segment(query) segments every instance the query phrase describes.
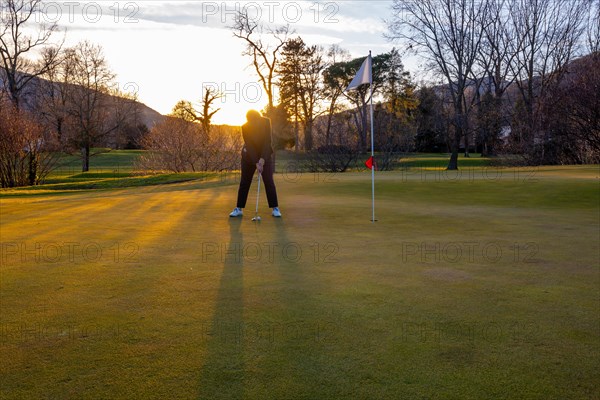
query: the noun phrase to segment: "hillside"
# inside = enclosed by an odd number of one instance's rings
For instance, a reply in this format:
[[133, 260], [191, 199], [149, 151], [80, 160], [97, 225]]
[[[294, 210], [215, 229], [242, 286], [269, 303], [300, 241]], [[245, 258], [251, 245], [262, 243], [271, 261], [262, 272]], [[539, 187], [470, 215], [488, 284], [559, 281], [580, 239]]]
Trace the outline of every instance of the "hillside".
[[[43, 87], [47, 87], [50, 83], [44, 79], [35, 77], [29, 84], [22, 100], [24, 108], [34, 111], [36, 103], [41, 96], [41, 91]], [[149, 129], [164, 119], [164, 116], [155, 110], [140, 102], [138, 102], [138, 118], [139, 122], [147, 126]], [[4, 90], [5, 86], [3, 73], [3, 68], [0, 68], [0, 91]], [[53, 85], [61, 86], [64, 84], [57, 82]], [[115, 99], [115, 96], [108, 96]]]

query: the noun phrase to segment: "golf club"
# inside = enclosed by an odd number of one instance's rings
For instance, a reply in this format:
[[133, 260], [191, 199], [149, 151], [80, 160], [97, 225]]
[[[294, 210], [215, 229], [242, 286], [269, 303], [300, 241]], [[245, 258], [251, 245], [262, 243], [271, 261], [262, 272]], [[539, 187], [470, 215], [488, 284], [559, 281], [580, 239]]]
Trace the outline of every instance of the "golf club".
[[251, 219], [253, 220], [251, 221], [258, 222], [256, 221], [260, 222], [262, 217], [258, 216], [258, 208], [260, 193], [260, 187], [261, 175], [259, 172], [258, 177], [258, 185], [256, 201], [256, 206], [255, 217]]

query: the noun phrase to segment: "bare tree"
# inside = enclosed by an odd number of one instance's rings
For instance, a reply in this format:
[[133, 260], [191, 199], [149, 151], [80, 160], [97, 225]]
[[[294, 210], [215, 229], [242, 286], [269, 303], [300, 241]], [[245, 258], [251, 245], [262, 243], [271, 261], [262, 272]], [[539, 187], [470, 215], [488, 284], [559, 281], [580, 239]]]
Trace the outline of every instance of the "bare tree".
[[586, 35], [587, 43], [587, 51], [590, 53], [595, 53], [600, 52], [600, 0], [592, 0], [592, 4], [590, 5], [588, 14]]
[[65, 62], [66, 56], [66, 52], [62, 50], [58, 56], [52, 53], [60, 51], [55, 48], [46, 48], [43, 53], [43, 57], [53, 58], [57, 57], [60, 61], [55, 68], [51, 68], [41, 75], [42, 80], [40, 80], [37, 95], [37, 103], [34, 107], [36, 113], [43, 124], [56, 132], [59, 143], [62, 143], [68, 136], [67, 127], [68, 111], [68, 93], [72, 86], [73, 82], [73, 64]]
[[100, 46], [84, 41], [67, 51], [65, 62], [72, 66], [72, 84], [67, 92], [67, 112], [72, 134], [69, 138], [70, 146], [79, 150], [82, 160], [82, 171], [88, 171], [92, 147], [99, 144], [118, 129], [129, 116], [130, 107], [135, 104], [135, 100], [123, 97], [121, 93], [113, 88], [115, 75], [109, 68]]
[[458, 169], [458, 153], [461, 140], [468, 131], [468, 114], [466, 92], [475, 68], [484, 35], [486, 2], [477, 0], [393, 0], [393, 17], [388, 23], [389, 34], [386, 36], [391, 40], [407, 40], [415, 51], [429, 63], [430, 67], [439, 72], [444, 76], [454, 109], [454, 134], [451, 157], [447, 168], [451, 170]]
[[575, 60], [569, 64], [568, 71], [559, 85], [553, 85], [540, 100], [540, 110], [543, 116], [543, 127], [551, 138], [543, 144], [545, 157], [541, 161], [546, 164], [571, 164], [596, 163], [600, 162], [600, 53], [593, 53]]
[[[32, 16], [39, 11], [41, 0], [3, 0], [0, 4], [0, 78], [3, 84], [2, 90], [8, 94], [13, 105], [18, 111], [21, 107], [25, 91], [34, 79], [55, 67], [58, 60], [58, 51], [45, 53], [45, 57], [40, 60], [32, 60], [26, 56], [32, 52], [50, 44], [50, 39], [53, 33], [58, 29], [56, 23], [49, 26], [43, 24], [39, 25], [37, 35], [33, 36], [27, 35], [24, 31]], [[37, 179], [38, 173], [37, 168], [39, 164], [37, 158], [34, 147], [30, 147], [29, 158], [29, 173], [31, 184]]]
[[55, 166], [60, 157], [54, 132], [46, 129], [31, 118], [31, 116], [23, 111], [18, 109], [8, 99], [0, 98], [0, 186], [9, 187], [39, 184]]
[[578, 52], [584, 28], [586, 12], [591, 4], [591, 0], [539, 0], [534, 2], [527, 0], [514, 0], [510, 12], [518, 46], [515, 50], [514, 62], [510, 64], [513, 70], [523, 106], [522, 114], [524, 118], [519, 118], [517, 129], [522, 152], [531, 152], [537, 144], [544, 141], [541, 130], [541, 116], [538, 99], [543, 98], [550, 86], [559, 84], [565, 72], [564, 68]]
[[198, 116], [198, 121], [202, 124], [204, 131], [210, 134], [211, 128], [211, 122], [212, 118], [221, 108], [213, 109], [213, 103], [218, 99], [222, 98], [224, 95], [217, 90], [211, 87], [206, 87], [203, 96], [201, 104], [201, 110]]
[[502, 126], [507, 124], [505, 115], [501, 112], [506, 91], [515, 80], [517, 76], [513, 72], [514, 61], [521, 46], [519, 39], [515, 34], [514, 26], [511, 24], [513, 4], [516, 0], [487, 0], [487, 8], [486, 15], [488, 22], [483, 27], [484, 38], [480, 47], [477, 62], [479, 66], [475, 72], [483, 72], [482, 76], [473, 76], [473, 80], [482, 79], [479, 89], [474, 92], [477, 109], [477, 128], [482, 156], [487, 156], [495, 153]]
[[203, 97], [200, 104], [200, 111], [195, 107], [192, 102], [185, 100], [179, 101], [174, 108], [172, 115], [190, 122], [199, 122], [202, 126], [205, 132], [210, 133], [212, 116], [213, 117], [221, 108], [213, 109], [213, 103], [224, 95], [216, 89], [212, 87], [205, 87]]
[[[288, 35], [294, 33], [290, 30], [289, 25], [274, 28], [265, 28], [249, 16], [247, 8], [237, 13], [234, 24], [231, 28], [235, 37], [239, 38], [245, 41], [246, 45], [246, 49], [243, 54], [251, 57], [253, 65], [261, 83], [268, 97], [268, 109], [273, 108], [274, 102], [274, 89], [276, 77], [277, 64], [279, 60], [280, 53], [287, 40]], [[265, 31], [269, 35], [269, 39], [263, 38]]]
[[0, 45], [1, 71], [4, 84], [12, 102], [16, 107], [20, 108], [24, 91], [32, 80], [54, 68], [58, 61], [58, 51], [46, 53], [46, 57], [36, 61], [26, 57], [37, 49], [49, 45], [51, 37], [58, 29], [56, 23], [49, 25], [39, 24], [37, 35], [31, 36], [26, 34], [25, 29], [34, 15], [40, 11], [41, 0], [3, 0], [0, 4]]

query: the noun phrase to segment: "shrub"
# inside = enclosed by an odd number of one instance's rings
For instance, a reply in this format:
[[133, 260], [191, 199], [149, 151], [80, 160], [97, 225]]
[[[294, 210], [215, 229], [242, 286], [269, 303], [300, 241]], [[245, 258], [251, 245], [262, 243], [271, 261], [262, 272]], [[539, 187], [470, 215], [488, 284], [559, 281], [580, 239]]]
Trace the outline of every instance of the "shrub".
[[170, 117], [163, 122], [155, 126], [141, 141], [142, 147], [149, 151], [139, 158], [137, 167], [141, 169], [154, 172], [169, 171], [173, 172], [224, 171], [235, 169], [239, 161], [240, 137], [239, 133], [230, 132], [217, 126], [212, 127], [210, 134], [206, 133], [200, 124], [189, 122], [179, 118]]
[[317, 148], [317, 149], [307, 153], [306, 160], [306, 168], [311, 172], [345, 172], [351, 164], [357, 159], [357, 151], [347, 146], [341, 145], [325, 145]]

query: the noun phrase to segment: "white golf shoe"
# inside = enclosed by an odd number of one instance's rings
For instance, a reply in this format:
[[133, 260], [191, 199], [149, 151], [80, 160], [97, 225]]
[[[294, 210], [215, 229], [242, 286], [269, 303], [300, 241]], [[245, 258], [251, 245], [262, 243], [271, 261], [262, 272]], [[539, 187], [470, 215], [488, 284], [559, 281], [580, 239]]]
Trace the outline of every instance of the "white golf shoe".
[[239, 217], [243, 215], [243, 210], [240, 208], [236, 207], [229, 215], [231, 217]]
[[280, 218], [282, 215], [278, 207], [277, 207], [273, 208], [272, 216], [273, 215], [275, 217]]

